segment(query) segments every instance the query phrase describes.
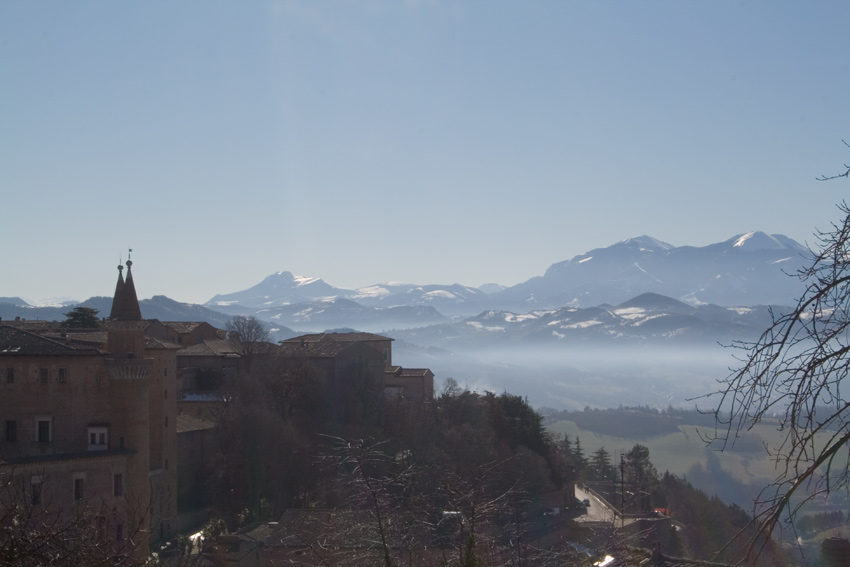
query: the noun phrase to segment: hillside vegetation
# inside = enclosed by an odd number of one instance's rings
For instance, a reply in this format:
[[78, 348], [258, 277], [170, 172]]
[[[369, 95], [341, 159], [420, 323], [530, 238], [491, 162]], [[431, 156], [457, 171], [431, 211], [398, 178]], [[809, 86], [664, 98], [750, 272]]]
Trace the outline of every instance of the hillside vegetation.
[[[214, 506], [233, 529], [259, 521], [276, 520], [289, 509], [362, 512], [348, 527], [326, 526], [321, 537], [360, 542], [362, 552], [384, 566], [406, 564], [417, 550], [441, 549], [441, 563], [456, 566], [577, 564], [585, 562], [568, 542], [580, 542], [609, 549], [628, 543], [651, 547], [654, 540], [663, 541], [664, 553], [703, 559], [734, 560], [746, 552], [741, 541], [717, 557], [720, 547], [748, 525], [747, 514], [695, 489], [686, 479], [670, 472], [660, 475], [648, 448], [637, 443], [624, 455], [628, 466], [621, 470], [622, 479], [646, 497], [631, 503], [629, 513], [649, 514], [656, 506], [702, 512], [673, 518], [688, 526], [682, 533], [608, 534], [606, 541], [566, 519], [582, 512], [572, 495], [573, 484], [617, 478], [618, 470], [604, 454], [589, 455], [592, 442], [548, 433], [543, 418], [524, 398], [510, 394], [476, 393], [460, 387], [452, 379], [432, 402], [423, 404], [383, 398], [361, 368], [351, 367], [341, 389], [327, 392], [309, 365], [281, 368], [257, 368], [228, 386], [226, 411], [219, 418], [221, 437], [219, 460], [202, 501]], [[659, 416], [631, 416], [630, 428], [642, 423], [659, 438], [675, 435]], [[563, 512], [564, 521], [553, 525], [542, 512], [555, 506]], [[779, 565], [770, 546], [765, 565]], [[683, 418], [671, 418], [684, 427]], [[586, 416], [595, 424], [596, 413]], [[326, 564], [338, 564], [325, 556]]]

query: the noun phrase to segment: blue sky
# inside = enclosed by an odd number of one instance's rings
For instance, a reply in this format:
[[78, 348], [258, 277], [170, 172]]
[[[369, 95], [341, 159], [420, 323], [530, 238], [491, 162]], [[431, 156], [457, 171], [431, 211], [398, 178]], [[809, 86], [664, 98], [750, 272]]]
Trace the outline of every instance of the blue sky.
[[837, 218], [836, 206], [850, 188], [844, 180], [819, 184], [816, 175], [840, 172], [850, 153], [840, 140], [850, 140], [850, 2], [668, 2], [330, 1], [322, 2], [0, 2], [0, 188], [2, 199], [0, 296], [84, 298], [112, 294], [118, 261], [132, 247], [139, 296], [165, 295], [181, 301], [204, 302], [214, 295], [247, 288], [281, 269], [351, 288], [389, 281], [512, 285], [544, 272], [551, 263], [643, 233], [676, 245], [704, 245], [752, 230], [785, 234], [802, 242]]

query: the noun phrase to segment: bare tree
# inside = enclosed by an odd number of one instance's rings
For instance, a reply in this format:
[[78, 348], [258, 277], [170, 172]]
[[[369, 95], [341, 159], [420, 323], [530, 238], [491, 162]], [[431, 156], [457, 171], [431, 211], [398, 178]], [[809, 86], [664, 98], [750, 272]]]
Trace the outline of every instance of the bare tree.
[[45, 473], [37, 487], [24, 482], [26, 475], [16, 475], [13, 469], [0, 470], [0, 565], [31, 566], [59, 565], [73, 567], [136, 565], [147, 552], [138, 547], [139, 537], [146, 528], [146, 513], [135, 513], [136, 510], [147, 511], [147, 506], [135, 505], [128, 515], [118, 512], [111, 503], [94, 499], [81, 499], [72, 507], [62, 508], [54, 498], [54, 490], [45, 488], [51, 481]]
[[[753, 513], [756, 530], [746, 532], [752, 554], [760, 554], [774, 529], [786, 523], [790, 526], [796, 513], [806, 501], [850, 487], [847, 453], [850, 440], [850, 395], [841, 386], [850, 369], [850, 207], [844, 201], [838, 206], [844, 220], [833, 224], [830, 230], [817, 232], [810, 265], [796, 274], [807, 286], [793, 309], [785, 313], [772, 313], [772, 323], [755, 342], [737, 342], [730, 346], [741, 351], [740, 367], [720, 383], [721, 387], [712, 395], [720, 397], [715, 412], [718, 425], [715, 434], [724, 447], [733, 445], [737, 438], [760, 422], [776, 418], [783, 436], [777, 446], [765, 446], [777, 469], [777, 476], [760, 494], [754, 503]], [[818, 178], [824, 180], [849, 176], [849, 171], [839, 175]]]
[[252, 316], [235, 315], [226, 324], [226, 329], [230, 339], [236, 343], [248, 369], [250, 369], [251, 364], [255, 355], [269, 342], [269, 334], [262, 322]]
[[390, 567], [399, 563], [398, 552], [416, 545], [416, 533], [422, 530], [409, 506], [411, 499], [410, 490], [416, 470], [404, 452], [394, 455], [386, 451], [387, 441], [353, 440], [325, 436], [331, 444], [321, 459], [336, 470], [349, 494], [349, 500], [357, 509], [368, 511], [370, 522], [369, 530], [372, 535], [363, 542], [381, 557], [373, 557], [374, 563]]
[[[818, 180], [825, 181], [840, 178], [838, 177], [850, 178], [850, 165], [844, 163], [845, 172], [829, 176], [823, 175], [817, 178]], [[847, 141], [843, 140], [842, 141], [846, 147], [850, 148], [850, 143], [849, 145]]]

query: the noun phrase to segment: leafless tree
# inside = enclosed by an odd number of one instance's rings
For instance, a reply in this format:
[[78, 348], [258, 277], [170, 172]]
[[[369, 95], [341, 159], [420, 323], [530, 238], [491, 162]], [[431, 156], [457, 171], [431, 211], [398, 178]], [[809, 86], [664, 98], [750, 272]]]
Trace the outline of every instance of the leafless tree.
[[415, 534], [422, 529], [416, 527], [416, 516], [410, 508], [410, 490], [415, 469], [404, 454], [392, 454], [386, 450], [387, 441], [349, 440], [325, 435], [329, 445], [321, 458], [336, 471], [349, 495], [349, 502], [357, 509], [368, 511], [371, 520], [369, 530], [373, 535], [369, 543], [380, 555], [380, 564], [389, 567], [399, 563], [397, 556], [399, 550], [410, 549], [415, 543]]
[[[795, 275], [806, 284], [805, 291], [790, 311], [772, 314], [772, 323], [755, 342], [737, 342], [730, 346], [740, 351], [740, 367], [720, 383], [715, 414], [718, 425], [715, 434], [724, 447], [733, 445], [736, 438], [761, 422], [776, 419], [783, 435], [778, 445], [765, 447], [776, 466], [777, 475], [755, 500], [753, 512], [755, 529], [746, 534], [752, 554], [760, 554], [776, 527], [791, 523], [801, 505], [814, 498], [849, 488], [848, 447], [850, 440], [850, 400], [844, 380], [850, 370], [850, 207], [843, 201], [838, 207], [843, 218], [828, 230], [817, 232], [810, 264]], [[819, 178], [824, 180], [848, 176], [849, 171], [839, 175]]]
[[[824, 181], [835, 179], [842, 177], [846, 178], [850, 178], [850, 165], [844, 164], [845, 171], [842, 173], [828, 176], [826, 175], [822, 175], [816, 179]], [[850, 148], [850, 143], [849, 145], [847, 141], [843, 140], [842, 141], [846, 147]]]
[[135, 565], [148, 550], [140, 550], [137, 544], [146, 525], [144, 512], [136, 513], [132, 510], [147, 510], [147, 506], [135, 506], [126, 516], [118, 512], [110, 503], [87, 499], [78, 501], [72, 508], [63, 508], [54, 499], [48, 475], [43, 474], [37, 490], [27, 482], [29, 475], [16, 475], [13, 469], [0, 470], [0, 565], [13, 565], [18, 567], [58, 565], [72, 567]]
[[250, 369], [254, 357], [269, 341], [269, 334], [262, 322], [252, 316], [235, 315], [226, 324], [226, 328], [229, 338], [236, 343], [248, 369]]

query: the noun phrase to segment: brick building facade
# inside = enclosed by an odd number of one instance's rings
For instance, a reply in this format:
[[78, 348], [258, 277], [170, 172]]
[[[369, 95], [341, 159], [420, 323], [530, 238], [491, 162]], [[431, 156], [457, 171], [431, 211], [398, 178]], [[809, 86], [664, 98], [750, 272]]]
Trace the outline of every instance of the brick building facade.
[[[141, 317], [129, 262], [125, 281], [121, 265], [104, 345], [86, 344], [61, 338], [55, 339], [8, 326], [0, 326], [0, 420], [6, 432], [0, 440], [0, 477], [11, 486], [22, 486], [29, 506], [41, 507], [59, 519], [86, 509], [115, 543], [115, 550], [130, 549], [141, 558], [146, 555], [150, 544], [169, 537], [176, 531], [176, 451], [177, 349], [144, 337], [145, 322]], [[0, 499], [13, 497], [8, 490]]]

